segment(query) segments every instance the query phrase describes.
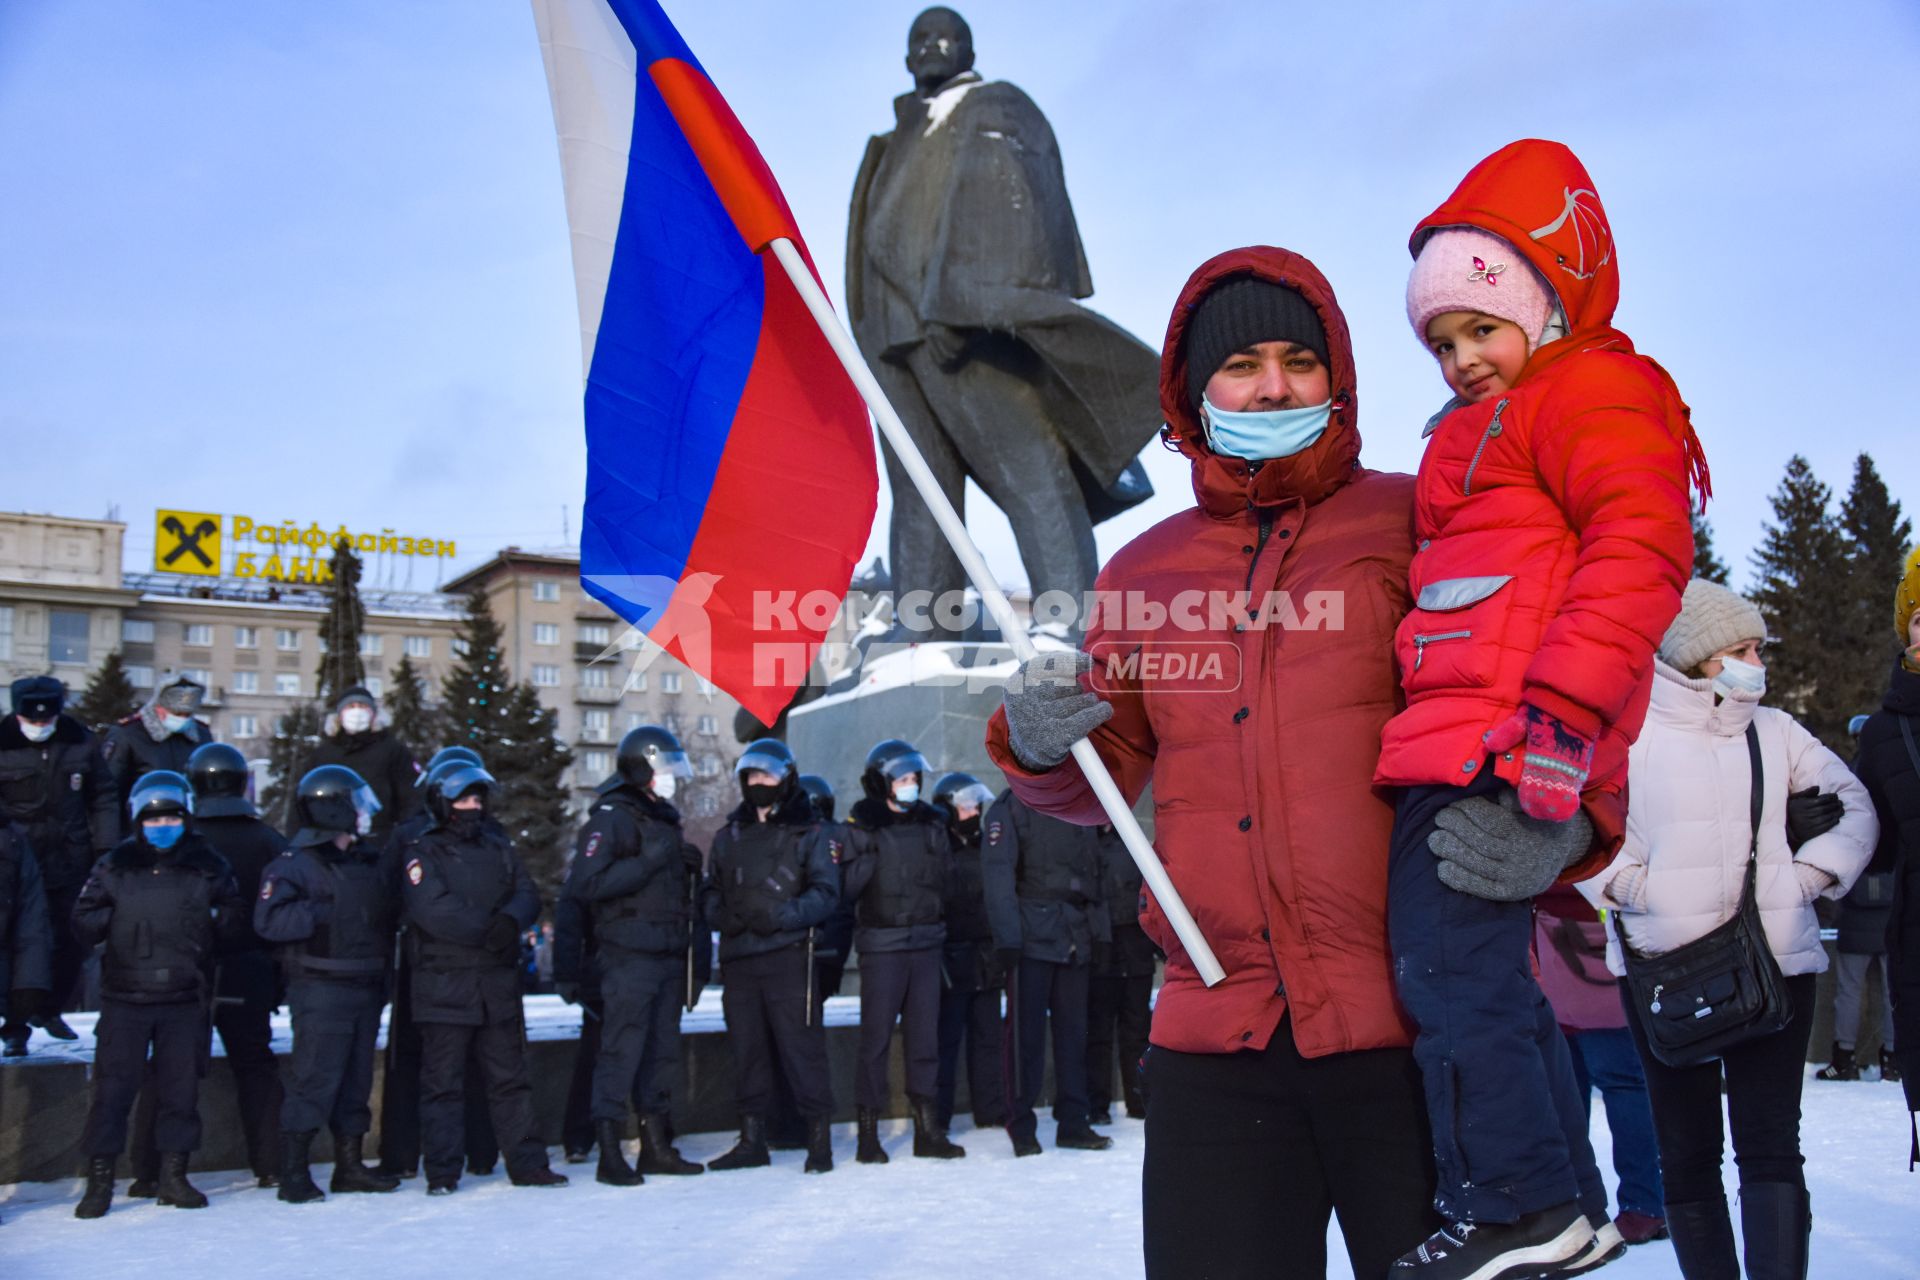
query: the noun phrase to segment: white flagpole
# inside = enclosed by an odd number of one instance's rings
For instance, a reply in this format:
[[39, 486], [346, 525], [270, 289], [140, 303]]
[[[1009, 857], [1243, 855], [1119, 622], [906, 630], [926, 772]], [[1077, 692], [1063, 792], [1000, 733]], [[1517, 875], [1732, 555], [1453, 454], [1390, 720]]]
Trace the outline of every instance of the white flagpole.
[[[783, 237], [770, 240], [770, 246], [873, 414], [875, 420], [961, 562], [986, 607], [1017, 658], [1023, 663], [1035, 655], [1035, 648], [959, 516], [947, 498], [794, 244]], [[1223, 970], [1091, 742], [1084, 738], [1074, 743], [1071, 752], [1206, 985], [1211, 987], [1225, 978]]]

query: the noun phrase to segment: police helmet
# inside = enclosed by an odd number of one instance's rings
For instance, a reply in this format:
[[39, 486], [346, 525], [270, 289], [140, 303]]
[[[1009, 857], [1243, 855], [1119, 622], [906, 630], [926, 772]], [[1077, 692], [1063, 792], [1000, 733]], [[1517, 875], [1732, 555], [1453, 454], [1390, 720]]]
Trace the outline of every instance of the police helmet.
[[735, 766], [736, 776], [756, 770], [767, 772], [784, 781], [797, 776], [797, 768], [793, 754], [787, 744], [778, 739], [769, 737], [756, 740], [747, 745]]
[[460, 745], [450, 745], [438, 749], [430, 758], [427, 765], [416, 778], [414, 784], [417, 789], [427, 786], [429, 777], [436, 768], [455, 761], [468, 763], [484, 768], [484, 762], [479, 753], [472, 748]]
[[296, 791], [295, 810], [299, 828], [293, 841], [297, 847], [323, 843], [338, 835], [364, 835], [368, 833], [372, 817], [382, 807], [367, 783], [354, 769], [340, 765], [324, 765], [312, 769], [301, 778]]
[[930, 798], [932, 803], [945, 809], [951, 818], [957, 818], [959, 808], [962, 804], [985, 810], [994, 800], [991, 789], [971, 775], [963, 772], [949, 772], [941, 777], [934, 786]]
[[496, 779], [482, 767], [463, 762], [450, 763], [431, 786], [427, 797], [429, 809], [437, 822], [445, 823], [452, 813], [455, 801], [468, 794], [476, 792], [489, 804], [498, 785]]
[[194, 811], [194, 798], [189, 780], [175, 771], [157, 770], [143, 775], [133, 784], [128, 801], [130, 818], [136, 826], [151, 817], [168, 816], [190, 817]]
[[649, 724], [635, 727], [622, 738], [616, 756], [616, 771], [621, 780], [634, 787], [644, 789], [656, 773], [665, 773], [681, 779], [692, 778], [693, 769], [683, 748], [676, 736], [665, 727]]
[[834, 790], [824, 778], [817, 775], [805, 774], [798, 777], [798, 785], [807, 794], [816, 817], [822, 822], [831, 822], [834, 818], [836, 803]]
[[235, 746], [220, 742], [209, 742], [195, 749], [188, 759], [186, 773], [194, 796], [196, 812], [203, 817], [258, 817], [258, 811], [246, 794], [252, 775], [245, 757]]
[[888, 739], [876, 745], [868, 754], [862, 778], [863, 791], [872, 799], [884, 801], [890, 798], [892, 783], [909, 773], [918, 773], [924, 781], [931, 768], [924, 757], [911, 743], [898, 739]]

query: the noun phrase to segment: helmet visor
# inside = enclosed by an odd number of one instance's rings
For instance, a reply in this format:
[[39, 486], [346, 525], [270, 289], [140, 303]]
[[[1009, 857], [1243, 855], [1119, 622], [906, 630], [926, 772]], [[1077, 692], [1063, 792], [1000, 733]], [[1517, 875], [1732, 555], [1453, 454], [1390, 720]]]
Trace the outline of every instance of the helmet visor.
[[683, 779], [693, 778], [693, 769], [686, 753], [682, 750], [650, 750], [645, 753], [645, 758], [655, 774], [667, 774]]
[[777, 777], [784, 777], [793, 766], [791, 760], [782, 755], [772, 751], [750, 747], [740, 758], [735, 767], [736, 774], [743, 774], [752, 771], [763, 771]]
[[960, 807], [987, 808], [993, 801], [993, 792], [984, 784], [976, 782], [956, 790], [947, 797], [945, 803], [957, 811]]
[[129, 812], [132, 819], [139, 821], [144, 815], [166, 813], [189, 815], [193, 812], [193, 798], [190, 788], [167, 782], [162, 782], [136, 789], [129, 799]]
[[890, 758], [880, 766], [880, 772], [888, 781], [893, 781], [911, 773], [918, 773], [924, 779], [931, 769], [923, 755], [916, 751], [909, 751]]

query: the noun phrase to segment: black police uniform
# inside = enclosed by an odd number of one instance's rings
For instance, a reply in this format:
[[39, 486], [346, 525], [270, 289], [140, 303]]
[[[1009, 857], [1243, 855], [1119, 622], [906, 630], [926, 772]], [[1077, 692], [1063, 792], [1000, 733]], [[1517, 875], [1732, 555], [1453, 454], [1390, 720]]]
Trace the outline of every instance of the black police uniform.
[[856, 1087], [857, 1106], [883, 1112], [889, 1100], [888, 1064], [895, 1019], [901, 1022], [908, 1096], [931, 1102], [937, 1085], [941, 952], [946, 936], [942, 910], [951, 857], [943, 812], [919, 800], [899, 813], [885, 802], [866, 796], [849, 811], [851, 838], [844, 869], [845, 893], [854, 905], [856, 946], [860, 956], [861, 1029]]
[[423, 795], [415, 783], [421, 770], [408, 750], [387, 728], [375, 727], [359, 734], [348, 733], [334, 725], [335, 732], [323, 736], [305, 766], [307, 771], [325, 765], [340, 765], [354, 770], [372, 790], [381, 807], [371, 818], [370, 838], [380, 843], [396, 827], [422, 811]]
[[148, 772], [169, 771], [185, 775], [192, 752], [213, 739], [206, 722], [194, 718], [179, 732], [156, 738], [150, 725], [158, 725], [151, 706], [122, 719], [107, 731], [101, 743], [101, 765], [113, 790], [115, 823], [108, 838], [117, 841], [122, 831], [129, 797], [134, 784]]
[[77, 901], [73, 922], [78, 937], [88, 947], [105, 942], [101, 974], [102, 1004], [96, 1028], [92, 1099], [83, 1142], [90, 1156], [115, 1157], [126, 1145], [130, 1110], [147, 1074], [149, 1043], [157, 1108], [154, 1140], [163, 1153], [188, 1153], [199, 1147], [198, 1084], [206, 1064], [211, 963], [218, 944], [241, 928], [247, 912], [227, 863], [191, 828], [168, 850], [155, 850], [139, 833], [126, 838], [96, 864]]
[[823, 1028], [814, 1013], [807, 945], [809, 932], [828, 920], [839, 897], [839, 876], [824, 825], [817, 821], [805, 794], [797, 791], [780, 801], [764, 822], [746, 803], [736, 808], [713, 841], [702, 901], [705, 916], [719, 932], [724, 1014], [736, 1066], [738, 1106], [743, 1118], [763, 1127], [771, 1103], [771, 1064], [779, 1057], [801, 1113], [810, 1121], [831, 1118], [832, 1096]]
[[[278, 1061], [273, 1051], [271, 1017], [280, 1004], [280, 982], [269, 943], [254, 930], [250, 911], [241, 913], [216, 955], [216, 988], [211, 1017], [233, 1078], [249, 1165], [257, 1178], [271, 1180], [277, 1167], [283, 1091]], [[244, 799], [216, 798], [197, 802], [193, 828], [231, 866], [241, 902], [254, 902], [265, 872], [286, 848], [286, 838], [254, 814], [252, 805]], [[144, 1091], [133, 1118], [132, 1163], [135, 1181], [149, 1181], [157, 1177], [160, 1148], [154, 1132], [155, 1098]]]
[[11, 1015], [10, 997], [28, 992], [44, 993], [50, 981], [50, 960], [53, 947], [53, 931], [40, 870], [23, 828], [16, 824], [0, 823], [0, 1015]]
[[1090, 1135], [1085, 1067], [1090, 973], [1095, 947], [1110, 942], [1110, 927], [1101, 884], [1101, 861], [1096, 831], [1031, 811], [1009, 790], [987, 810], [982, 867], [986, 906], [997, 950], [1021, 953], [1017, 968], [1010, 977], [1008, 1025], [1013, 1073], [1008, 1129], [1016, 1143], [1033, 1141], [1037, 1126], [1033, 1107], [1042, 1085], [1050, 1022], [1055, 1082], [1054, 1113], [1058, 1138], [1075, 1144]]
[[469, 1053], [473, 1054], [486, 1084], [490, 1113], [510, 1174], [517, 1179], [548, 1169], [546, 1151], [536, 1129], [525, 1052], [525, 1030], [518, 968], [520, 935], [539, 917], [541, 899], [509, 840], [495, 825], [483, 820], [470, 826], [436, 822], [415, 842], [402, 849], [402, 898], [411, 976], [412, 1016], [421, 1034], [421, 1138], [426, 1172], [433, 1182], [456, 1182], [463, 1165], [463, 1096]]
[[954, 1111], [960, 1055], [965, 1047], [970, 1101], [976, 1128], [1000, 1127], [1005, 1124], [1007, 1104], [1003, 1066], [1004, 1040], [1000, 997], [1006, 981], [995, 958], [991, 926], [986, 913], [981, 865], [982, 816], [976, 816], [966, 828], [949, 823], [953, 852], [944, 897], [945, 942], [941, 956], [945, 984], [941, 990], [936, 1111], [941, 1127], [949, 1126]]
[[[76, 718], [61, 712], [48, 742], [34, 743], [25, 736], [15, 715], [0, 720], [0, 824], [9, 819], [20, 824], [36, 859], [52, 930], [51, 968], [48, 980], [49, 1016], [62, 1012], [74, 997], [87, 955], [70, 928], [72, 908], [95, 861], [118, 842], [120, 826], [115, 790], [101, 760], [99, 742]], [[0, 1032], [3, 1038], [27, 1032], [15, 1013]]]
[[344, 851], [320, 832], [320, 841], [289, 850], [268, 869], [254, 908], [254, 927], [264, 939], [279, 944], [293, 1026], [292, 1063], [279, 1125], [288, 1133], [309, 1134], [327, 1126], [336, 1139], [363, 1137], [371, 1127], [370, 1100], [375, 1052], [399, 906], [392, 872], [372, 843], [357, 839]]
[[704, 986], [705, 976], [688, 968], [707, 948], [690, 948], [698, 862], [689, 866], [677, 809], [650, 793], [625, 784], [604, 790], [579, 835], [562, 898], [580, 905], [590, 930], [602, 1009], [598, 1056], [593, 1078], [591, 1116], [595, 1123], [626, 1123], [629, 1099], [634, 1099], [643, 1117], [668, 1115], [680, 1054], [679, 1017], [690, 986]]
[[1090, 981], [1088, 1047], [1088, 1093], [1090, 1109], [1096, 1115], [1109, 1111], [1114, 1098], [1115, 1057], [1117, 1048], [1120, 1094], [1127, 1116], [1145, 1118], [1145, 1098], [1141, 1065], [1148, 1046], [1152, 992], [1159, 952], [1138, 922], [1143, 878], [1124, 843], [1109, 825], [1097, 828], [1103, 871], [1103, 895], [1110, 921], [1112, 945], [1097, 953]]

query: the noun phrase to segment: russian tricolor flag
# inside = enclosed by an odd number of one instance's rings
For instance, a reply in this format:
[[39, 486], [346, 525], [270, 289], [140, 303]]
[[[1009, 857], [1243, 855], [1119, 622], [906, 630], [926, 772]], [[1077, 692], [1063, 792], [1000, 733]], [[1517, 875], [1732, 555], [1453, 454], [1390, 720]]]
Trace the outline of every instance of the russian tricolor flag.
[[824, 619], [789, 605], [811, 591], [843, 596], [873, 523], [878, 481], [867, 409], [781, 266], [765, 246], [782, 236], [807, 253], [786, 203], [757, 149], [658, 4], [650, 0], [532, 0], [559, 134], [582, 328], [589, 474], [580, 551], [583, 587], [769, 724], [790, 701], [825, 633]]

